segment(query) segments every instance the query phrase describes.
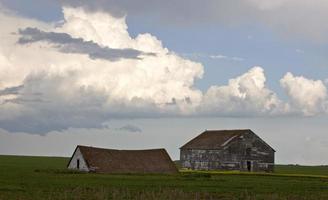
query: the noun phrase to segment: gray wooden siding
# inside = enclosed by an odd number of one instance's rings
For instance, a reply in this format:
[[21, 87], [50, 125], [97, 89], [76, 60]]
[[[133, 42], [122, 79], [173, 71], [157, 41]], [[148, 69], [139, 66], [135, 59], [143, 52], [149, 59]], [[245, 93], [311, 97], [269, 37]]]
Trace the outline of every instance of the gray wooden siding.
[[180, 154], [180, 159], [182, 163], [182, 167], [197, 170], [233, 170], [248, 171], [247, 161], [251, 167], [250, 171], [261, 171], [272, 172], [274, 169], [274, 151], [258, 137], [254, 133], [249, 133], [234, 139], [231, 143], [226, 145], [221, 149], [214, 150], [194, 149], [181, 149]]

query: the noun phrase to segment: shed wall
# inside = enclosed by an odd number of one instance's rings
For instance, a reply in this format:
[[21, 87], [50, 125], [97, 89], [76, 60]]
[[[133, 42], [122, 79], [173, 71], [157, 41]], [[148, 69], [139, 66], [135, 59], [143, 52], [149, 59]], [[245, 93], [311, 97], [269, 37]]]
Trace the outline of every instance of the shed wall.
[[[72, 169], [77, 170], [84, 171], [88, 172], [89, 170], [89, 169], [81, 152], [79, 148], [77, 148], [72, 157], [70, 162], [68, 166], [68, 169]], [[77, 167], [77, 160], [79, 160], [79, 170]]]

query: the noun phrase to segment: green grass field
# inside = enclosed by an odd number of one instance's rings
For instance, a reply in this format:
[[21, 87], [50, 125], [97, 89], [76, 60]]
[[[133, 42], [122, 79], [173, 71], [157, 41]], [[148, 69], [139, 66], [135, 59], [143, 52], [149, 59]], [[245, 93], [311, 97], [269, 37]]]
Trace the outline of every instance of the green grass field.
[[226, 200], [243, 199], [251, 200], [253, 199], [278, 200], [320, 200], [328, 199], [328, 166], [311, 167], [288, 165], [278, 165], [274, 174], [228, 172], [207, 172], [183, 171], [178, 175], [148, 175], [136, 174], [132, 175], [124, 174], [119, 175], [76, 173], [65, 169], [69, 158], [43, 157], [0, 156], [0, 200], [15, 199], [28, 199], [32, 200], [45, 199], [50, 200], [74, 199], [78, 200], [83, 199], [194, 199], [222, 199]]

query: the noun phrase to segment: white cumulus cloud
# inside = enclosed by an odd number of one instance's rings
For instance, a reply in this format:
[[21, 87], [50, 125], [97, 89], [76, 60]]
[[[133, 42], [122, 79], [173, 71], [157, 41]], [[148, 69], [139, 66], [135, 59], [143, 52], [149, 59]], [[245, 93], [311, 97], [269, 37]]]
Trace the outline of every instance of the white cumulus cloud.
[[[203, 77], [203, 66], [199, 63], [182, 58], [162, 46], [161, 41], [149, 34], [140, 34], [135, 38], [130, 37], [124, 17], [116, 18], [107, 13], [101, 12], [88, 12], [81, 8], [63, 8], [65, 20], [62, 24], [47, 24], [15, 16], [9, 13], [1, 13], [2, 24], [1, 35], [6, 40], [1, 40], [0, 57], [1, 64], [0, 69], [0, 109], [1, 117], [0, 126], [12, 131], [47, 132], [53, 129], [64, 129], [71, 126], [76, 127], [99, 127], [105, 121], [113, 117], [126, 117], [188, 114], [201, 103], [202, 93], [193, 87], [195, 79]], [[94, 59], [99, 57], [98, 52], [108, 50], [108, 54], [100, 58], [112, 58], [113, 48], [118, 53], [119, 59]], [[130, 59], [130, 56], [126, 57], [126, 49], [138, 52], [138, 59]], [[57, 46], [66, 47], [65, 52]], [[96, 52], [98, 57], [89, 55]], [[152, 54], [144, 54], [139, 52], [151, 52]], [[74, 49], [70, 48], [74, 44]]]
[[295, 76], [291, 73], [287, 73], [280, 81], [280, 83], [290, 99], [290, 105], [295, 112], [299, 111], [306, 115], [314, 115], [319, 113], [328, 112], [328, 107], [327, 90], [324, 84], [321, 80], [313, 80], [300, 76]]
[[274, 92], [267, 88], [265, 84], [266, 78], [264, 74], [264, 70], [260, 67], [254, 67], [244, 74], [233, 79], [230, 79], [228, 85], [222, 86], [211, 86], [208, 90], [204, 95], [203, 100], [203, 109], [207, 112], [211, 114], [222, 115], [231, 115], [232, 112], [236, 115], [247, 115], [270, 114], [276, 114], [284, 112], [284, 105], [279, 99]]
[[[227, 85], [218, 86], [211, 86], [205, 93], [195, 87], [195, 80], [202, 78], [204, 71], [202, 64], [182, 57], [164, 47], [159, 39], [148, 33], [140, 34], [135, 37], [130, 36], [124, 16], [114, 17], [107, 12], [99, 11], [94, 12], [81, 8], [63, 7], [64, 21], [53, 23], [46, 23], [17, 16], [8, 11], [0, 10], [0, 34], [1, 38], [0, 43], [0, 127], [11, 132], [24, 132], [42, 134], [57, 130], [72, 128], [104, 128], [110, 119], [120, 118], [183, 116], [202, 116], [206, 115], [221, 116], [269, 116], [290, 113], [290, 107], [307, 115], [317, 113], [321, 110], [326, 109], [326, 90], [322, 82], [309, 80], [288, 75], [283, 78], [281, 83], [291, 97], [291, 101], [287, 104], [281, 101], [273, 91], [268, 88], [263, 68], [255, 67], [235, 78], [230, 79]], [[300, 88], [307, 92], [303, 95], [299, 95], [296, 91]], [[304, 101], [303, 97], [309, 98]]]

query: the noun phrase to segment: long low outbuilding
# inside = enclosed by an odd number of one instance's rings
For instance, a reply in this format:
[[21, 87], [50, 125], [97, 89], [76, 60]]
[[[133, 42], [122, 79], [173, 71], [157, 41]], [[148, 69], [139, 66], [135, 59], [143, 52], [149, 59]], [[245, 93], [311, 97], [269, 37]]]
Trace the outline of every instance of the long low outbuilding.
[[177, 168], [165, 149], [158, 149], [136, 150], [125, 150], [109, 149], [78, 145], [75, 150], [68, 164], [68, 169], [70, 169], [88, 172], [103, 173], [179, 173]]

